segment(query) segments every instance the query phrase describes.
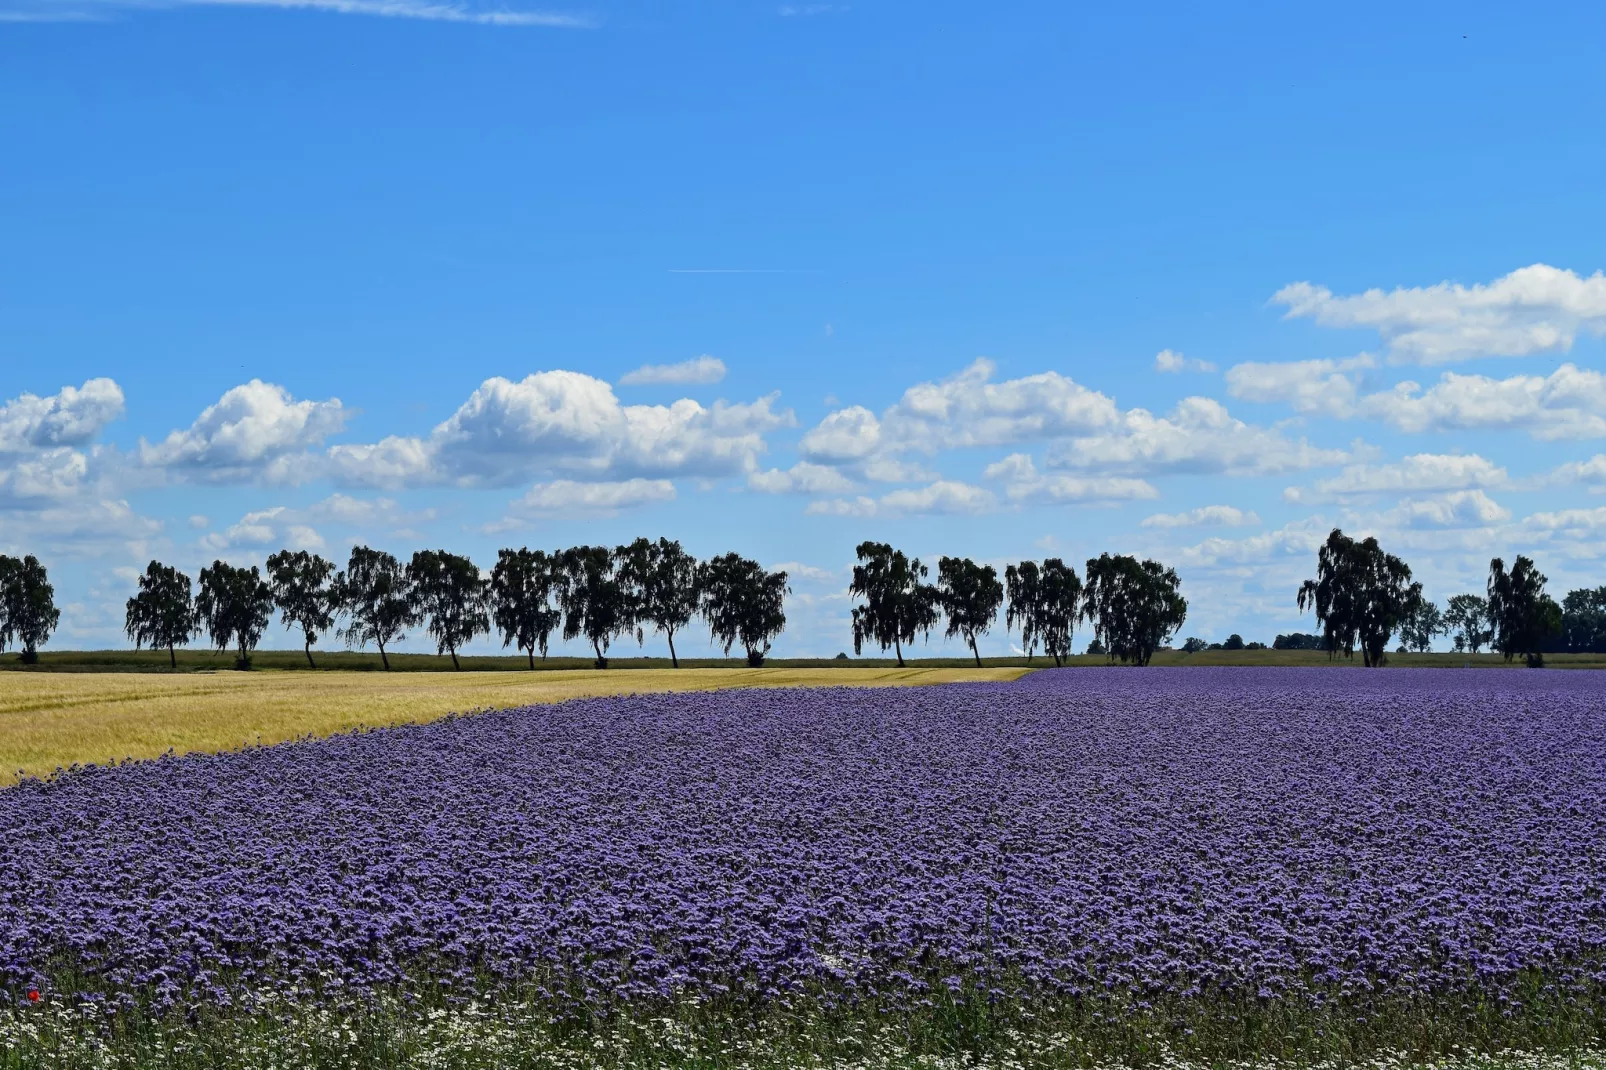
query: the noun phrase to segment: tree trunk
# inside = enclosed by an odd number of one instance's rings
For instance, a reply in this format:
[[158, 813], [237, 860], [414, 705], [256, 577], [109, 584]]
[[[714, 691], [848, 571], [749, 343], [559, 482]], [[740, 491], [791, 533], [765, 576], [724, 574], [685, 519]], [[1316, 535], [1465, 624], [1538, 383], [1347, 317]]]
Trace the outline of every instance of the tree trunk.
[[594, 667], [598, 669], [607, 669], [607, 659], [603, 654], [601, 649], [599, 640], [593, 638], [593, 644], [596, 657]]
[[383, 644], [379, 642], [378, 646], [381, 654], [383, 666], [385, 671], [390, 671], [390, 667], [388, 661], [388, 657]]
[[[1063, 667], [1061, 656], [1059, 653], [1055, 652], [1051, 654], [1054, 659], [1056, 669], [1057, 668]], [[978, 660], [978, 666], [979, 664], [979, 658]]]
[[169, 644], [170, 660], [170, 667], [176, 670], [176, 656], [174, 644]]
[[678, 660], [673, 641], [673, 630], [667, 630], [666, 634], [672, 661], [672, 667], [678, 669]]
[[902, 668], [906, 666], [901, 651], [901, 644], [895, 637], [895, 651], [897, 658], [898, 667]]
[[534, 644], [532, 643], [527, 649], [530, 670], [534, 671], [535, 667], [534, 652]]
[[455, 671], [460, 671], [460, 663], [454, 646], [448, 648]]
[[307, 632], [304, 648], [305, 654], [310, 668], [315, 669], [316, 667], [312, 656], [310, 652], [310, 647], [312, 640], [311, 634]]
[[974, 635], [971, 635], [969, 641], [978, 668], [982, 667], [982, 664]]

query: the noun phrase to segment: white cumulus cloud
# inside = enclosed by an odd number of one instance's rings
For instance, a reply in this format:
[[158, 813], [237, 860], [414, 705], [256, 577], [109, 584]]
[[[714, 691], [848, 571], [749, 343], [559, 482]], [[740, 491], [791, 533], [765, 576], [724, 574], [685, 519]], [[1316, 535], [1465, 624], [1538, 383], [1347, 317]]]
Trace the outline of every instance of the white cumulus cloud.
[[1349, 456], [1345, 451], [1315, 447], [1303, 439], [1291, 439], [1277, 430], [1253, 426], [1231, 416], [1219, 401], [1198, 396], [1183, 399], [1168, 416], [1158, 417], [1143, 409], [1131, 409], [1122, 415], [1119, 426], [1104, 434], [1075, 438], [1049, 452], [1049, 466], [1099, 469], [1142, 475], [1178, 473], [1241, 475], [1263, 475], [1343, 463]]
[[[1477, 454], [1441, 454], [1419, 453], [1391, 463], [1346, 466], [1337, 476], [1316, 482], [1315, 488], [1320, 494], [1342, 496], [1388, 493], [1417, 493], [1499, 487], [1509, 483], [1506, 469]], [[1296, 493], [1290, 497], [1297, 501], [1302, 496]]]
[[337, 398], [324, 401], [296, 400], [284, 387], [255, 379], [226, 391], [218, 402], [205, 408], [189, 429], [172, 431], [165, 439], [152, 445], [141, 438], [137, 453], [141, 464], [205, 482], [229, 482], [255, 480], [273, 483], [298, 483], [314, 474], [306, 454], [344, 426], [348, 413]]
[[1298, 412], [1320, 414], [1342, 419], [1375, 419], [1406, 432], [1477, 430], [1521, 430], [1540, 440], [1606, 437], [1606, 375], [1567, 362], [1548, 375], [1516, 375], [1501, 379], [1448, 372], [1429, 388], [1413, 381], [1400, 382], [1389, 390], [1361, 393], [1361, 372], [1376, 363], [1364, 355], [1345, 361], [1320, 360], [1277, 363], [1248, 363], [1235, 366], [1226, 373], [1230, 394], [1250, 401], [1287, 403]]
[[1186, 372], [1213, 372], [1217, 369], [1213, 363], [1193, 358], [1187, 358], [1181, 353], [1165, 348], [1155, 355], [1154, 367], [1157, 372], [1176, 374]]
[[912, 452], [927, 455], [950, 449], [1003, 445], [1092, 432], [1114, 425], [1119, 415], [1113, 400], [1053, 371], [993, 383], [994, 363], [980, 358], [958, 374], [942, 381], [917, 384], [879, 415], [859, 405], [833, 412], [802, 437], [800, 451], [806, 460], [824, 464], [860, 464], [865, 478], [874, 478], [874, 463]]
[[785, 470], [773, 469], [749, 474], [747, 482], [750, 489], [766, 493], [792, 493], [837, 494], [851, 492], [857, 485], [836, 468], [807, 462], [800, 462]]
[[1503, 522], [1510, 518], [1511, 512], [1492, 499], [1481, 489], [1456, 491], [1430, 497], [1405, 499], [1383, 515], [1383, 522], [1391, 526], [1414, 528], [1458, 528], [1483, 527]]
[[915, 515], [985, 514], [996, 508], [996, 497], [987, 489], [957, 481], [940, 480], [924, 487], [899, 489], [876, 498], [861, 496], [850, 499], [829, 499], [811, 502], [805, 511], [810, 514], [855, 517]]
[[986, 478], [1001, 483], [1007, 500], [1016, 504], [1089, 504], [1151, 499], [1158, 497], [1158, 491], [1145, 480], [1127, 477], [1084, 477], [1058, 473], [1040, 473], [1029, 455], [1016, 452], [988, 466], [983, 473]]
[[81, 446], [92, 440], [106, 425], [124, 414], [124, 395], [117, 383], [108, 377], [87, 380], [81, 387], [64, 386], [58, 393], [45, 397], [24, 393], [0, 405], [0, 455], [29, 452], [59, 447]]
[[1431, 364], [1484, 356], [1519, 356], [1570, 349], [1578, 333], [1606, 334], [1606, 277], [1599, 271], [1588, 277], [1540, 263], [1516, 270], [1490, 283], [1470, 285], [1446, 282], [1424, 287], [1401, 287], [1388, 291], [1377, 289], [1340, 297], [1325, 287], [1297, 281], [1275, 293], [1271, 301], [1286, 307], [1288, 317], [1307, 317], [1326, 327], [1376, 329], [1396, 361]]
[[680, 475], [715, 477], [753, 472], [769, 431], [793, 424], [792, 413], [775, 409], [776, 394], [743, 405], [719, 401], [708, 407], [686, 398], [667, 405], [622, 405], [607, 382], [582, 373], [558, 370], [534, 373], [516, 382], [498, 376], [485, 381], [455, 413], [424, 438], [393, 436], [371, 445], [338, 445], [329, 450], [329, 461], [336, 478], [351, 484], [387, 487], [413, 485], [503, 486], [542, 476], [587, 476], [600, 481]]

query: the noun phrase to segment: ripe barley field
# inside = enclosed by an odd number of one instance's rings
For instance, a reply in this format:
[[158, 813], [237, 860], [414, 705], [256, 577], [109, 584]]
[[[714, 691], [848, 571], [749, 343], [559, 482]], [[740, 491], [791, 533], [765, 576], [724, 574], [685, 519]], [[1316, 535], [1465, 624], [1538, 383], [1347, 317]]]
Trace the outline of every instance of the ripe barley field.
[[0, 689], [0, 784], [14, 783], [22, 776], [43, 776], [60, 767], [158, 756], [165, 752], [218, 751], [393, 724], [427, 722], [453, 713], [558, 702], [581, 697], [762, 687], [831, 686], [905, 686], [970, 681], [1009, 681], [1026, 673], [1024, 668], [767, 668], [555, 670], [534, 673], [498, 672], [423, 673], [231, 671], [204, 673], [35, 672], [7, 674]]

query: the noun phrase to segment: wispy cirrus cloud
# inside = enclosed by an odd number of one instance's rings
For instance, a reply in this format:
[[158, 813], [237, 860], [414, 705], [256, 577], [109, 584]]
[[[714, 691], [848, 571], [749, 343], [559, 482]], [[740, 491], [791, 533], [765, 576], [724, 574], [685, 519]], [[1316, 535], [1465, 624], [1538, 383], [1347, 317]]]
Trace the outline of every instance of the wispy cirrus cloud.
[[705, 385], [718, 383], [726, 376], [727, 368], [723, 361], [715, 357], [705, 354], [679, 363], [660, 365], [644, 365], [622, 376], [619, 381], [621, 385], [663, 385], [667, 384], [684, 385]]
[[589, 17], [567, 13], [480, 6], [436, 0], [30, 0], [14, 1], [0, 6], [0, 22], [68, 22], [101, 20], [121, 12], [208, 6], [320, 11], [336, 14], [487, 25], [584, 29], [596, 27], [596, 22]]

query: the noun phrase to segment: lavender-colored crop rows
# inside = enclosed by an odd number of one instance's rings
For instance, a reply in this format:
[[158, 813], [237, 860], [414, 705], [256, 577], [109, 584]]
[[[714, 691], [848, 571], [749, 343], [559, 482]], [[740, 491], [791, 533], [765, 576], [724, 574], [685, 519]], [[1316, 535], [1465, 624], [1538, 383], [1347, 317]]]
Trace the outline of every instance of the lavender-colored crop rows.
[[67, 960], [104, 991], [151, 985], [176, 998], [210, 998], [335, 976], [349, 989], [434, 977], [458, 990], [533, 979], [561, 999], [640, 999], [731, 990], [770, 999], [805, 990], [918, 998], [928, 984], [1159, 997], [1226, 992], [1241, 997], [1506, 991], [1520, 971], [1540, 969], [1561, 985], [1606, 989], [1606, 676], [1555, 672], [1165, 669], [1044, 672], [1014, 684], [899, 690], [786, 690], [588, 700], [225, 755], [138, 763], [0, 791], [0, 979], [14, 991], [51, 983]]

